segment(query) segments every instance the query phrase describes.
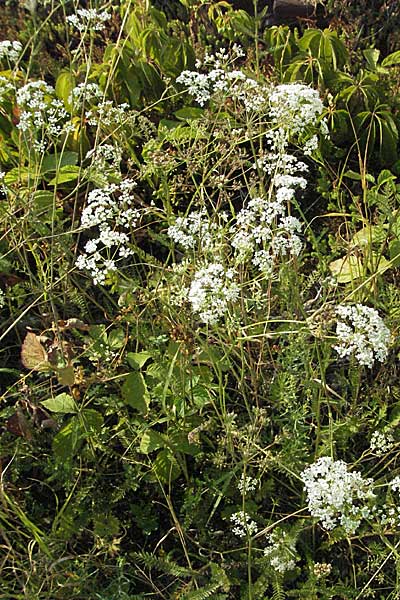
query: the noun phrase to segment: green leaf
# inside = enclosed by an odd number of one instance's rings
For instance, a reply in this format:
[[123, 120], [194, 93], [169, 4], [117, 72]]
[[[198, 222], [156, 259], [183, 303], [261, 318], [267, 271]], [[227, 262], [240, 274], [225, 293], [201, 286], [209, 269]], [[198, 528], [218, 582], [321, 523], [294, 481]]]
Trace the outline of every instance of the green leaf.
[[41, 403], [44, 407], [52, 412], [59, 413], [67, 414], [72, 413], [76, 413], [77, 409], [75, 401], [72, 396], [66, 393], [62, 393], [48, 400], [42, 401]]
[[72, 365], [69, 365], [64, 367], [60, 367], [56, 369], [57, 378], [60, 384], [64, 386], [70, 386], [74, 385], [75, 381], [75, 376], [74, 369]]
[[52, 446], [55, 456], [59, 459], [66, 462], [70, 461], [73, 457], [75, 452], [79, 447], [81, 445], [83, 430], [78, 416], [74, 416], [70, 420], [60, 432], [54, 437]]
[[396, 65], [400, 64], [400, 50], [397, 51], [392, 53], [387, 56], [383, 59], [381, 63], [382, 67], [384, 67]]
[[[343, 175], [343, 176], [353, 180], [360, 181], [361, 181], [362, 178], [360, 173], [351, 170], [347, 170]], [[371, 175], [367, 173], [364, 178], [371, 183], [375, 183], [375, 178]]]
[[55, 88], [56, 93], [57, 97], [63, 100], [64, 104], [69, 111], [71, 108], [71, 103], [69, 102], [69, 98], [73, 89], [75, 88], [76, 84], [76, 80], [70, 71], [61, 71], [56, 81]]
[[137, 353], [131, 352], [127, 353], [127, 361], [130, 367], [134, 369], [141, 369], [147, 361], [148, 360], [152, 357], [152, 353], [144, 351], [142, 351]]
[[128, 375], [122, 387], [122, 396], [125, 402], [130, 406], [143, 414], [147, 414], [149, 405], [149, 397], [147, 387], [143, 375], [139, 372], [133, 372]]
[[368, 70], [369, 68], [372, 72], [376, 70], [379, 58], [380, 52], [378, 49], [372, 48], [368, 48], [363, 51], [363, 54], [367, 62]]
[[103, 425], [104, 420], [102, 415], [97, 411], [93, 409], [84, 409], [81, 413], [81, 415], [85, 437], [91, 437], [95, 434], [99, 433]]
[[386, 233], [382, 226], [367, 226], [364, 227], [354, 235], [351, 241], [352, 244], [363, 247], [368, 246], [373, 243], [382, 243], [386, 238]]
[[165, 446], [165, 441], [163, 436], [158, 432], [154, 430], [150, 429], [143, 434], [140, 444], [139, 449], [143, 454], [148, 454], [156, 450]]
[[363, 265], [359, 257], [352, 255], [347, 255], [330, 263], [329, 267], [332, 274], [336, 279], [338, 283], [348, 283], [362, 277], [364, 273]]
[[176, 460], [169, 450], [165, 449], [159, 452], [156, 459], [153, 464], [153, 472], [159, 480], [163, 483], [167, 484], [172, 481], [178, 478], [180, 474], [180, 468]]
[[60, 168], [66, 166], [73, 166], [77, 165], [78, 159], [78, 153], [71, 151], [66, 151], [60, 154], [50, 154], [45, 156], [42, 162], [41, 169], [41, 173], [43, 174], [56, 171]]
[[393, 267], [400, 267], [400, 240], [394, 240], [390, 243], [389, 248], [389, 252], [390, 260], [394, 262], [391, 263]]
[[67, 165], [60, 168], [55, 177], [49, 181], [49, 185], [55, 186], [60, 184], [75, 181], [78, 179], [80, 172], [80, 166]]
[[178, 119], [185, 120], [193, 120], [201, 118], [204, 114], [204, 109], [196, 107], [184, 107], [181, 109], [177, 110], [174, 114]]

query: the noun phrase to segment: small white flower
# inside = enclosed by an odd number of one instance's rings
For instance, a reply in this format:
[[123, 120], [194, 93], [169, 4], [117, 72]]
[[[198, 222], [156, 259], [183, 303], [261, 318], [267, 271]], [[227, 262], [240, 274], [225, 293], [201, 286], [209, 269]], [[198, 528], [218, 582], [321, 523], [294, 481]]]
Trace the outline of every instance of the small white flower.
[[219, 263], [211, 263], [196, 272], [190, 287], [187, 293], [187, 297], [192, 306], [193, 312], [197, 313], [203, 322], [212, 325], [216, 324], [225, 314], [229, 309], [229, 305], [237, 300], [239, 296], [239, 288], [235, 280], [235, 273], [233, 269], [226, 269]]
[[301, 475], [307, 496], [308, 508], [311, 514], [320, 520], [327, 531], [341, 525], [348, 534], [354, 533], [360, 524], [363, 518], [367, 518], [371, 512], [367, 502], [375, 497], [372, 489], [373, 479], [363, 479], [359, 472], [349, 472], [346, 463], [340, 460], [336, 461], [327, 456], [319, 458], [316, 462], [305, 469]]
[[374, 431], [372, 435], [371, 434], [370, 447], [371, 451], [375, 453], [378, 456], [382, 456], [394, 446], [394, 438], [390, 430], [382, 431]]
[[10, 63], [14, 63], [18, 61], [22, 52], [23, 48], [21, 42], [5, 40], [0, 42], [0, 60], [5, 60]]
[[234, 526], [232, 529], [232, 533], [237, 536], [242, 538], [253, 535], [258, 532], [258, 527], [255, 521], [251, 519], [250, 515], [243, 511], [240, 511], [231, 515], [230, 519]]
[[67, 21], [80, 32], [91, 31], [102, 31], [105, 27], [105, 22], [110, 19], [110, 14], [106, 11], [101, 12], [94, 9], [85, 9], [81, 8], [77, 10], [75, 15], [67, 16]]
[[271, 567], [276, 571], [281, 574], [294, 568], [299, 557], [296, 551], [296, 543], [295, 539], [290, 537], [287, 533], [279, 528], [276, 528], [272, 533], [267, 535], [266, 538], [269, 545], [264, 550], [264, 554], [269, 560]]
[[240, 492], [244, 495], [248, 493], [256, 490], [258, 483], [257, 479], [242, 474], [241, 478], [238, 483], [238, 488]]
[[386, 326], [376, 310], [360, 304], [351, 306], [341, 305], [337, 307], [336, 312], [340, 320], [337, 321], [336, 334], [340, 343], [333, 347], [341, 357], [354, 356], [360, 364], [372, 368], [375, 359], [383, 363], [388, 354], [388, 347], [390, 340], [390, 331]]

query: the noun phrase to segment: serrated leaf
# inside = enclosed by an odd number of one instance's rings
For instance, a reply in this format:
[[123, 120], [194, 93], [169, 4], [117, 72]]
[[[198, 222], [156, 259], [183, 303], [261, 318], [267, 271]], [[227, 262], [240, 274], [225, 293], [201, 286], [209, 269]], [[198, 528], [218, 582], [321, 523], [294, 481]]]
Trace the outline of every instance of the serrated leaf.
[[362, 277], [364, 273], [363, 266], [360, 258], [356, 256], [352, 255], [347, 255], [330, 263], [329, 267], [332, 274], [336, 279], [338, 283], [348, 283]]
[[32, 332], [28, 332], [24, 340], [21, 350], [21, 361], [24, 367], [31, 370], [40, 371], [47, 371], [51, 370], [51, 365], [48, 359], [47, 352], [36, 335]]
[[44, 407], [52, 412], [66, 414], [72, 413], [72, 414], [77, 412], [77, 409], [75, 401], [68, 393], [63, 393], [47, 400], [40, 402]]
[[126, 403], [143, 414], [147, 414], [149, 405], [149, 397], [147, 387], [143, 375], [139, 372], [132, 372], [127, 377], [122, 387], [122, 396]]
[[140, 452], [144, 454], [148, 454], [152, 452], [165, 446], [165, 441], [162, 435], [158, 432], [152, 429], [145, 431], [142, 437], [139, 448]]

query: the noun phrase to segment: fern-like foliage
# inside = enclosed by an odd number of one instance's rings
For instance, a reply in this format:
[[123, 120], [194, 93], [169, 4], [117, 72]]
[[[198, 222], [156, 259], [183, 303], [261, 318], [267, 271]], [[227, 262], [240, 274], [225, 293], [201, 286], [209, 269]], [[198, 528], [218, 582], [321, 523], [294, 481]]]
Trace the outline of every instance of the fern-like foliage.
[[185, 567], [180, 566], [174, 561], [168, 558], [161, 558], [144, 551], [132, 553], [132, 556], [137, 562], [142, 564], [149, 569], [155, 569], [163, 573], [177, 577], [192, 577], [195, 573], [191, 570]]
[[273, 593], [271, 599], [272, 600], [286, 600], [286, 595], [282, 585], [282, 581], [281, 577], [277, 576], [273, 579], [272, 583]]

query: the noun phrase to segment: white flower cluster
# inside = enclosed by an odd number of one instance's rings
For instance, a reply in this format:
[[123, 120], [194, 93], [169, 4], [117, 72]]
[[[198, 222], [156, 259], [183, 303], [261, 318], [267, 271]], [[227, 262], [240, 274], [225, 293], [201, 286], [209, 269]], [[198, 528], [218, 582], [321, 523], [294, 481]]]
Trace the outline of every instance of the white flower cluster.
[[11, 92], [15, 89], [14, 88], [10, 81], [4, 77], [0, 75], [0, 102]]
[[[44, 135], [55, 137], [59, 137], [62, 132], [68, 132], [71, 127], [68, 114], [64, 108], [62, 101], [54, 98], [55, 90], [44, 81], [38, 80], [25, 85], [17, 91], [16, 97], [17, 103], [21, 111], [17, 126], [22, 132], [27, 133], [38, 134], [42, 139]], [[43, 150], [44, 143], [43, 139], [34, 141], [34, 147], [39, 151]]]
[[114, 106], [112, 101], [108, 100], [101, 102], [85, 113], [86, 120], [89, 125], [95, 127], [99, 126], [114, 127], [123, 125], [127, 120], [127, 112], [130, 108], [128, 103], [123, 103], [117, 106]]
[[21, 42], [5, 40], [0, 42], [0, 60], [4, 59], [10, 63], [16, 63], [20, 57], [23, 48]]
[[319, 519], [327, 530], [331, 530], [338, 526], [342, 526], [347, 534], [354, 533], [363, 518], [367, 518], [372, 513], [367, 502], [375, 497], [372, 487], [373, 479], [363, 479], [359, 472], [348, 472], [346, 463], [340, 460], [336, 461], [329, 457], [321, 457], [316, 462], [305, 469], [301, 475], [307, 495], [308, 509], [313, 516]]
[[372, 368], [375, 359], [383, 363], [388, 354], [388, 347], [390, 340], [390, 332], [376, 310], [360, 304], [350, 306], [342, 305], [337, 307], [336, 312], [340, 320], [337, 321], [336, 334], [340, 343], [333, 347], [341, 357], [354, 356], [360, 364]]
[[[98, 238], [89, 240], [85, 245], [83, 254], [77, 258], [76, 265], [78, 269], [88, 271], [93, 279], [94, 284], [103, 284], [111, 273], [117, 270], [117, 260], [130, 256], [134, 253], [129, 246], [131, 229], [136, 226], [140, 216], [140, 210], [132, 208], [133, 203], [132, 192], [136, 185], [134, 181], [127, 179], [118, 185], [113, 183], [102, 189], [95, 189], [89, 193], [87, 204], [82, 213], [81, 222], [82, 228], [88, 229], [98, 226], [99, 234]], [[118, 198], [114, 197], [118, 193]]]
[[79, 32], [94, 31], [102, 31], [105, 27], [105, 22], [110, 19], [110, 14], [106, 11], [99, 12], [97, 9], [87, 9], [82, 8], [77, 9], [76, 14], [67, 17], [67, 22], [77, 29]]
[[231, 515], [230, 520], [234, 525], [232, 529], [232, 533], [237, 536], [242, 538], [246, 537], [251, 536], [257, 533], [258, 527], [255, 521], [251, 519], [250, 515], [243, 511], [239, 511]]
[[98, 146], [87, 152], [85, 159], [90, 159], [92, 168], [96, 169], [104, 175], [108, 173], [118, 171], [122, 158], [122, 148], [110, 144], [103, 144]]
[[204, 209], [190, 213], [187, 217], [177, 217], [174, 225], [169, 227], [167, 233], [172, 240], [186, 250], [201, 248], [208, 250], [212, 248], [218, 227], [216, 224], [211, 222], [207, 213]]
[[214, 325], [222, 318], [229, 309], [230, 303], [235, 302], [239, 296], [239, 287], [235, 280], [235, 271], [232, 269], [226, 269], [219, 263], [210, 263], [195, 273], [193, 280], [187, 292], [187, 298], [191, 304], [193, 312], [197, 313], [202, 321], [207, 324]]
[[273, 123], [290, 131], [291, 135], [301, 135], [308, 126], [314, 125], [323, 111], [323, 104], [319, 96], [318, 91], [313, 89], [306, 85], [298, 83], [291, 83], [278, 85], [271, 93], [269, 97], [269, 113]]
[[390, 430], [386, 430], [382, 431], [374, 431], [371, 436], [370, 443], [370, 448], [372, 452], [378, 456], [382, 456], [391, 449], [394, 445], [394, 438]]
[[276, 528], [272, 533], [266, 536], [269, 545], [264, 549], [264, 554], [269, 560], [271, 567], [280, 574], [284, 574], [285, 572], [295, 568], [298, 557], [296, 550], [296, 541], [285, 532], [278, 528]]
[[93, 100], [97, 100], [103, 97], [103, 93], [101, 89], [98, 84], [91, 82], [87, 82], [85, 83], [81, 83], [74, 87], [71, 92], [69, 96], [68, 101], [72, 106], [74, 110], [79, 110], [83, 105], [92, 101]]
[[3, 290], [0, 289], [0, 309], [4, 307], [5, 303], [5, 295], [3, 291]]
[[247, 76], [242, 71], [230, 68], [230, 63], [243, 54], [237, 45], [233, 50], [233, 60], [226, 50], [222, 49], [214, 55], [206, 55], [203, 63], [197, 62], [196, 67], [204, 66], [209, 69], [207, 74], [196, 71], [183, 71], [177, 78], [176, 82], [187, 87], [188, 93], [194, 97], [197, 103], [203, 106], [216, 94], [221, 94], [243, 104], [247, 111], [258, 111], [267, 104], [268, 94], [268, 88]]
[[400, 476], [396, 476], [389, 484], [392, 491], [395, 491], [400, 492]]
[[256, 490], [258, 483], [257, 479], [251, 477], [244, 474], [242, 474], [241, 478], [238, 483], [238, 488], [240, 492], [244, 495], [251, 492]]

